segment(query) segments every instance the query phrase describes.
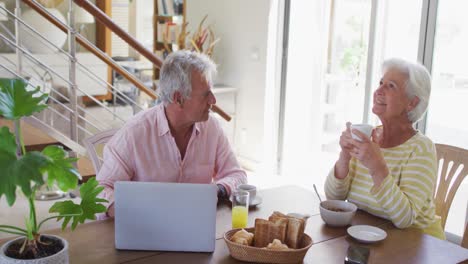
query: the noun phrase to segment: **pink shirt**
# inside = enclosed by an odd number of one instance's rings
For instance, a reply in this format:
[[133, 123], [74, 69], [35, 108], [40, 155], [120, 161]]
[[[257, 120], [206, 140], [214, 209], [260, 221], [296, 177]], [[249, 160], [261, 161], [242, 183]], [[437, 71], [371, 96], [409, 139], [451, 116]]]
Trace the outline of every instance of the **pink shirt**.
[[160, 104], [137, 115], [113, 136], [104, 149], [104, 163], [97, 176], [97, 181], [106, 188], [99, 196], [109, 201], [109, 206], [114, 202], [113, 187], [116, 181], [178, 182], [191, 183], [211, 183], [222, 184], [229, 194], [238, 185], [246, 182], [246, 174], [240, 167], [225, 135], [217, 120], [210, 116], [206, 122], [195, 123], [186, 151], [183, 161], [174, 138], [171, 134], [163, 105]]

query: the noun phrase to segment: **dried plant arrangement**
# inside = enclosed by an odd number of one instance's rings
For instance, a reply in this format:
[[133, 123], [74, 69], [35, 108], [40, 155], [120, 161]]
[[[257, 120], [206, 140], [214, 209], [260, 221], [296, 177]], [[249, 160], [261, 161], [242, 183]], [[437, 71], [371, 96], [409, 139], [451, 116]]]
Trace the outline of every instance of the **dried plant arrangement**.
[[[176, 43], [179, 50], [188, 49], [203, 53], [211, 57], [213, 53], [215, 45], [219, 42], [220, 39], [216, 37], [213, 31], [210, 26], [203, 26], [208, 16], [207, 14], [201, 21], [196, 31], [191, 35], [187, 28], [189, 23], [187, 21], [181, 25], [181, 29], [177, 37]], [[173, 52], [169, 45], [169, 41], [167, 36], [163, 36], [163, 43], [165, 51], [168, 53]]]

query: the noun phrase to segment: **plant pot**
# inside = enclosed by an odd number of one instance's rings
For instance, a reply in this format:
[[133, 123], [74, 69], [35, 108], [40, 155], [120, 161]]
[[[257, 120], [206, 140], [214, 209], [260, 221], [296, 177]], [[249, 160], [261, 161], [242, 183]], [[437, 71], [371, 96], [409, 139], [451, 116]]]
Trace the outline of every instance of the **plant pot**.
[[46, 257], [35, 259], [17, 259], [9, 257], [5, 255], [6, 250], [13, 244], [19, 240], [25, 239], [22, 237], [16, 238], [2, 245], [0, 249], [0, 264], [68, 264], [69, 262], [68, 246], [68, 242], [64, 239], [58, 236], [50, 235], [44, 235], [45, 237], [54, 238], [60, 240], [64, 246], [62, 250], [53, 255]]

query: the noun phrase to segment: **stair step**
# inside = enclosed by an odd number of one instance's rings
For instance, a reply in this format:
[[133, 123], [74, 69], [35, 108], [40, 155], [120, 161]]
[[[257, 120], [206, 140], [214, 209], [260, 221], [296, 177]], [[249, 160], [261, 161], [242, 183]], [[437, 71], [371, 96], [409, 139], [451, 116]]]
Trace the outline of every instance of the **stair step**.
[[[23, 136], [24, 143], [27, 151], [39, 151], [43, 149], [49, 145], [59, 145], [64, 146], [60, 142], [33, 126], [32, 126], [25, 122], [21, 120], [21, 128]], [[1, 118], [0, 119], [0, 127], [7, 126], [10, 130], [14, 134], [14, 128], [13, 121]]]
[[[24, 143], [27, 151], [40, 151], [49, 145], [58, 145], [62, 146], [67, 149], [62, 143], [51, 137], [39, 129], [38, 129], [21, 120], [21, 128], [22, 130]], [[80, 157], [77, 163], [78, 171], [83, 178], [83, 182], [86, 182], [90, 177], [94, 177], [96, 174], [93, 166], [91, 161], [86, 157]], [[13, 121], [2, 118], [0, 118], [0, 127], [6, 126], [9, 127], [10, 131], [14, 133]]]

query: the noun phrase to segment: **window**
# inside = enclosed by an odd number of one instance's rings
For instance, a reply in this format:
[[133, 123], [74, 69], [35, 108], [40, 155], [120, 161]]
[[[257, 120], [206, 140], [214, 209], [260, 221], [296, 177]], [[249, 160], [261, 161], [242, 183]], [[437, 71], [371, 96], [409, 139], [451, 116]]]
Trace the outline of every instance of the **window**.
[[[370, 112], [373, 93], [381, 76], [380, 67], [385, 58], [399, 57], [415, 62], [434, 45], [433, 60], [425, 58], [425, 65], [432, 66], [433, 88], [428, 112], [426, 133], [433, 141], [468, 148], [468, 124], [464, 118], [468, 93], [468, 73], [463, 65], [468, 59], [468, 54], [465, 50], [468, 42], [468, 25], [464, 11], [468, 9], [468, 2], [453, 0], [438, 1], [438, 9], [432, 1], [424, 0], [409, 1], [403, 0], [382, 1], [360, 0], [319, 0], [315, 1], [291, 1], [288, 46], [288, 59], [283, 109], [284, 115], [282, 145], [282, 153], [279, 153], [280, 173], [285, 180], [311, 188], [313, 183], [323, 190], [324, 180], [339, 156], [339, 137], [345, 126], [345, 122], [370, 122], [376, 124], [380, 121]], [[447, 223], [446, 230], [460, 236], [463, 231], [468, 195], [468, 180], [464, 181], [455, 198]], [[431, 27], [431, 19], [436, 21], [435, 40], [429, 38], [422, 40], [419, 36], [426, 34], [425, 30]], [[427, 12], [430, 17], [421, 16]]]
[[[457, 146], [468, 150], [468, 123], [466, 118], [467, 110], [466, 103], [468, 99], [468, 73], [465, 66], [468, 56], [466, 49], [468, 42], [468, 23], [465, 10], [468, 10], [468, 2], [453, 0], [438, 1], [437, 18], [435, 32], [434, 48], [432, 66], [432, 86], [431, 97], [428, 111], [426, 133], [434, 142]], [[461, 236], [464, 231], [468, 197], [468, 179], [465, 179], [460, 186], [454, 199], [446, 224], [446, 231]]]
[[[418, 56], [419, 28], [421, 18], [422, 0], [408, 2], [404, 0], [378, 1], [378, 6], [372, 6], [372, 0], [335, 0], [330, 2], [323, 0], [312, 3], [300, 3], [304, 1], [291, 1], [288, 66], [286, 89], [283, 148], [280, 173], [287, 176], [289, 180], [308, 186], [314, 183], [319, 187], [323, 186], [326, 177], [338, 157], [339, 151], [339, 138], [347, 121], [358, 123], [366, 121], [364, 113], [370, 109], [371, 96], [380, 79], [380, 67], [383, 60], [393, 57], [402, 57], [416, 62]], [[371, 112], [369, 122], [377, 123], [377, 120]], [[304, 24], [311, 25], [306, 34], [304, 30]], [[373, 51], [371, 58], [367, 58], [369, 49]], [[368, 73], [373, 81], [366, 82]], [[375, 30], [371, 31], [372, 20]]]

